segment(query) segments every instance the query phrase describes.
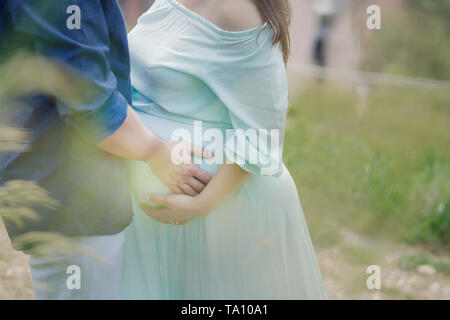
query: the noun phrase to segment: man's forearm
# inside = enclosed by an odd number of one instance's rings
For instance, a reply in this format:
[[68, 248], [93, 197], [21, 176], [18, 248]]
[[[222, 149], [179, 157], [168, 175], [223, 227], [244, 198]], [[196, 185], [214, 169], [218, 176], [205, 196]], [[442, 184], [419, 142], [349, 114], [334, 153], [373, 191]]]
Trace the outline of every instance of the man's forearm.
[[121, 127], [103, 141], [99, 143], [99, 147], [103, 150], [116, 156], [132, 160], [138, 160], [145, 161], [149, 160], [159, 147], [163, 140], [146, 128], [141, 122], [135, 111], [128, 105], [127, 112], [127, 116]]
[[[127, 117], [119, 129], [99, 144], [100, 148], [116, 156], [127, 159], [145, 161], [156, 176], [175, 193], [184, 193], [193, 195], [201, 192], [212, 176], [194, 164], [176, 165], [172, 160], [174, 148], [180, 142], [170, 141], [164, 141], [159, 137], [144, 127], [135, 111], [130, 107], [127, 108]], [[182, 144], [183, 151], [197, 157], [211, 158], [213, 155], [204, 154], [203, 148], [195, 147], [190, 144]]]

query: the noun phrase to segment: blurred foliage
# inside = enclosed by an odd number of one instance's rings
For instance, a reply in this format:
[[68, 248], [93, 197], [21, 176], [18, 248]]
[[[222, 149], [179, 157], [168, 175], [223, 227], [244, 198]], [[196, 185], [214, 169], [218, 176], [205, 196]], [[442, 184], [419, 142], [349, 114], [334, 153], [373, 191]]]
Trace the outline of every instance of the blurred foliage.
[[407, 0], [406, 3], [415, 10], [427, 15], [430, 17], [438, 17], [442, 21], [447, 24], [448, 27], [450, 27], [450, 1], [446, 0], [437, 1], [435, 0]]
[[323, 232], [330, 230], [330, 242], [338, 240], [335, 230], [350, 229], [374, 236], [384, 236], [390, 239], [431, 244], [436, 248], [450, 245], [450, 132], [450, 111], [448, 104], [450, 92], [446, 90], [379, 89], [371, 93], [366, 105], [361, 105], [358, 95], [329, 87], [311, 87], [297, 100], [289, 111], [285, 145], [285, 161], [297, 184], [314, 239], [320, 234], [319, 242], [324, 243], [327, 236]]
[[[0, 219], [7, 223], [14, 224], [20, 227], [27, 221], [37, 221], [40, 217], [34, 212], [33, 208], [42, 207], [53, 209], [57, 208], [57, 202], [49, 197], [46, 191], [39, 187], [36, 182], [15, 180], [6, 183], [0, 186]], [[30, 247], [30, 244], [35, 245], [31, 252], [40, 255], [49, 253], [50, 244], [56, 240], [61, 243], [61, 236], [51, 233], [42, 233], [38, 234], [28, 233], [15, 240], [18, 248]], [[22, 150], [25, 140], [28, 135], [21, 130], [9, 127], [0, 127], [0, 157], [2, 152]], [[5, 108], [2, 104], [0, 108]]]
[[25, 150], [29, 147], [25, 142], [30, 134], [24, 130], [11, 127], [0, 126], [0, 153], [6, 151], [15, 151]]
[[96, 99], [100, 93], [91, 85], [89, 80], [81, 76], [76, 70], [68, 68], [60, 62], [41, 56], [35, 55], [28, 53], [22, 52], [16, 54], [9, 60], [0, 65], [0, 102], [3, 106], [9, 103], [14, 103], [16, 99], [24, 96], [45, 95], [52, 97], [69, 108], [75, 108], [79, 105]]
[[361, 67], [372, 71], [411, 76], [444, 80], [450, 80], [450, 1], [424, 0], [407, 0], [404, 5], [405, 9], [403, 12], [395, 12], [383, 11], [383, 25], [382, 30], [369, 33], [369, 38], [366, 45], [366, 58]]
[[98, 262], [105, 262], [101, 254], [94, 249], [81, 245], [76, 244], [72, 239], [55, 232], [29, 232], [15, 238], [13, 241], [16, 248], [31, 248], [25, 251], [26, 254], [31, 254], [35, 257], [46, 257], [58, 254], [70, 252], [70, 254], [80, 254], [95, 260]]
[[[14, 106], [13, 100], [23, 95], [35, 93], [43, 91], [48, 88], [51, 82], [60, 82], [34, 77], [29, 73], [34, 70], [38, 71], [38, 74], [45, 76], [52, 72], [49, 62], [27, 54], [19, 54], [12, 59], [6, 62], [0, 66], [0, 114], [2, 117], [0, 125], [0, 158], [4, 152], [26, 151], [29, 147], [27, 141], [30, 135], [27, 131], [9, 126], [6, 121], [9, 108]], [[37, 220], [38, 216], [34, 212], [32, 208], [41, 206], [48, 208], [55, 208], [57, 203], [48, 196], [47, 192], [38, 186], [35, 182], [29, 181], [10, 181], [0, 186], [0, 217], [3, 221], [7, 221], [21, 227], [26, 220]], [[46, 73], [43, 71], [47, 69]]]
[[[20, 226], [27, 221], [37, 221], [40, 217], [34, 212], [33, 208], [42, 207], [53, 209], [57, 208], [58, 202], [49, 197], [48, 193], [36, 183], [32, 181], [26, 181], [14, 180], [6, 183], [0, 186], [0, 220]], [[69, 252], [83, 254], [91, 258], [101, 261], [101, 255], [93, 250], [76, 244], [70, 239], [54, 232], [29, 232], [12, 239], [16, 248], [27, 248], [26, 253], [35, 256], [46, 256], [53, 255], [57, 252]], [[0, 127], [0, 152], [11, 151], [15, 151], [17, 146], [21, 146], [26, 135], [20, 130], [12, 128], [4, 128]]]
[[[84, 99], [92, 99], [95, 94], [85, 79], [54, 61], [46, 58], [24, 53], [20, 53], [0, 66], [0, 157], [6, 152], [27, 151], [29, 146], [27, 141], [30, 135], [26, 130], [12, 127], [6, 121], [10, 108], [14, 108], [16, 100], [24, 96], [39, 94], [46, 94], [70, 106], [74, 104], [82, 103]], [[40, 218], [33, 209], [40, 208], [57, 209], [58, 202], [50, 198], [47, 192], [39, 186], [36, 182], [15, 180], [7, 182], [0, 186], [0, 219], [20, 227], [27, 221], [36, 221]], [[72, 240], [54, 232], [30, 232], [12, 239], [16, 248], [29, 248], [26, 253], [36, 256], [43, 256], [55, 254], [55, 251], [81, 253], [96, 259], [100, 259], [99, 254], [88, 248], [75, 244]]]
[[27, 181], [21, 181], [17, 180], [7, 182], [5, 185], [0, 187], [0, 216], [3, 220], [21, 227], [26, 220], [38, 220], [38, 217], [31, 208], [37, 206], [49, 208], [56, 208], [57, 202], [53, 200], [48, 196], [47, 192], [38, 186], [35, 182]]

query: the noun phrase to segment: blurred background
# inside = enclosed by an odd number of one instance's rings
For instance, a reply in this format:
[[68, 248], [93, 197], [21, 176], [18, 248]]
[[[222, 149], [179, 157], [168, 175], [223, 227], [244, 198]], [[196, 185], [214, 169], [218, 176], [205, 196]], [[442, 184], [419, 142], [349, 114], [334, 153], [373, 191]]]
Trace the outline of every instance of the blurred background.
[[[290, 104], [284, 154], [286, 164], [295, 179], [318, 257], [329, 297], [333, 299], [450, 299], [450, 0], [292, 0], [293, 17], [291, 30], [293, 55], [288, 66], [290, 89]], [[2, 225], [0, 225], [0, 299], [31, 299], [33, 294], [25, 255], [12, 250]], [[138, 17], [152, 5], [152, 0], [120, 0], [129, 29], [135, 25]], [[8, 215], [12, 209], [1, 208], [13, 196], [35, 187], [25, 184], [0, 187], [0, 215]], [[0, 131], [0, 152], [14, 149], [23, 133], [4, 129]], [[369, 290], [366, 285], [368, 265], [378, 265], [381, 269], [381, 290]], [[377, 5], [381, 10], [381, 29], [370, 30], [367, 26], [369, 5]], [[29, 201], [50, 201], [37, 191], [40, 196]], [[19, 208], [26, 208], [26, 199], [14, 204]]]

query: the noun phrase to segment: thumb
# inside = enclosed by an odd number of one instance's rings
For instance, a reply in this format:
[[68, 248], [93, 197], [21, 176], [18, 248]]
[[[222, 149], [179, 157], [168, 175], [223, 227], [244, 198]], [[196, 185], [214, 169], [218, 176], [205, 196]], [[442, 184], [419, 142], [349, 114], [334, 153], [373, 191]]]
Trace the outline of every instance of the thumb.
[[196, 145], [192, 144], [190, 148], [191, 154], [194, 156], [199, 158], [210, 159], [214, 157], [214, 155], [212, 152], [205, 149]]

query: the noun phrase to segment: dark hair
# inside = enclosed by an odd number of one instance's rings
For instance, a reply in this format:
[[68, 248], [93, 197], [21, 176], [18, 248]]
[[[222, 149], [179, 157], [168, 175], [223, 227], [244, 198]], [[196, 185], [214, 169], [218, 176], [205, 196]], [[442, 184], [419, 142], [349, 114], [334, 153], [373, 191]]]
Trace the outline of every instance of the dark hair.
[[274, 45], [280, 43], [282, 50], [285, 63], [287, 63], [290, 53], [290, 36], [289, 27], [291, 19], [291, 8], [289, 0], [254, 0], [260, 12], [267, 23], [272, 27], [274, 31], [273, 42]]

